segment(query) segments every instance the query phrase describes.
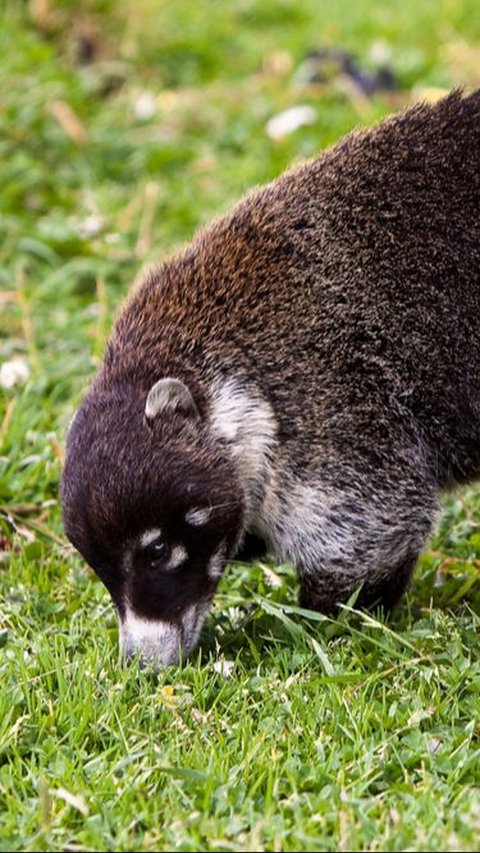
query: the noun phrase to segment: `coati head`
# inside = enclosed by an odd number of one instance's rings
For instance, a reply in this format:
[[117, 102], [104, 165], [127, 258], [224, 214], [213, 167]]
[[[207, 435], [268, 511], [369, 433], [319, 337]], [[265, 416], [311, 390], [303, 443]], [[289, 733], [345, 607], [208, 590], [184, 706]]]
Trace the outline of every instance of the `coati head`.
[[165, 664], [176, 663], [181, 655], [187, 655], [194, 647], [227, 558], [233, 555], [242, 536], [244, 513], [241, 488], [222, 445], [212, 438], [187, 386], [178, 379], [162, 378], [148, 388], [118, 383], [108, 390], [95, 385], [79, 408], [69, 431], [61, 492], [64, 524], [67, 535], [108, 588], [119, 615], [121, 644], [127, 657], [139, 652], [141, 657]]

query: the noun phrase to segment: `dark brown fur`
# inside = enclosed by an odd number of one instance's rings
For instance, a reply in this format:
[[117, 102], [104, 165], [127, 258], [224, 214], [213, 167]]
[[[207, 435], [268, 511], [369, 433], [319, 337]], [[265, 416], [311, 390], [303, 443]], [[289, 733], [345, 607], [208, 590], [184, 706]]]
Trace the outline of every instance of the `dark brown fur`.
[[[231, 213], [198, 234], [183, 252], [146, 276], [125, 305], [109, 341], [103, 365], [77, 417], [69, 437], [63, 491], [66, 532], [112, 588], [122, 586], [119, 556], [124, 540], [150, 524], [174, 528], [190, 484], [207, 503], [228, 505], [188, 549], [198, 555], [173, 596], [169, 580], [151, 581], [149, 609], [139, 600], [135, 606], [150, 617], [172, 618], [172, 600], [181, 608], [204, 584], [206, 602], [215, 588], [202, 569], [218, 542], [228, 540], [227, 557], [232, 556], [247, 531], [266, 540], [274, 553], [294, 560], [300, 573], [302, 604], [329, 611], [361, 585], [360, 603], [392, 605], [403, 591], [437, 513], [439, 490], [480, 475], [480, 93], [465, 97], [455, 93], [434, 106], [420, 105], [367, 131], [354, 133], [316, 160], [289, 171], [269, 185], [246, 196]], [[209, 418], [215, 401], [213, 388], [232, 378], [248, 393], [268, 404], [275, 420], [275, 438], [267, 450], [265, 471], [252, 487], [252, 513], [228, 441], [213, 434]], [[149, 388], [163, 375], [178, 378], [189, 388], [202, 418], [196, 425], [175, 411], [152, 429], [144, 422], [143, 411]], [[298, 492], [307, 507], [302, 530], [302, 509], [291, 497]]]

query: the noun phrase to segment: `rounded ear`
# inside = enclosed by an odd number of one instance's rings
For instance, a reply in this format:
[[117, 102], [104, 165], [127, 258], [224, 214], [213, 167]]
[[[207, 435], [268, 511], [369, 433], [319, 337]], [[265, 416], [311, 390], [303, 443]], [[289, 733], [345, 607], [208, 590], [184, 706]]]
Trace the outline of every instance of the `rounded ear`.
[[179, 380], [171, 378], [164, 378], [157, 381], [150, 390], [147, 397], [145, 407], [145, 416], [148, 421], [153, 421], [160, 412], [180, 412], [187, 417], [198, 420], [200, 415], [191, 393], [185, 384]]

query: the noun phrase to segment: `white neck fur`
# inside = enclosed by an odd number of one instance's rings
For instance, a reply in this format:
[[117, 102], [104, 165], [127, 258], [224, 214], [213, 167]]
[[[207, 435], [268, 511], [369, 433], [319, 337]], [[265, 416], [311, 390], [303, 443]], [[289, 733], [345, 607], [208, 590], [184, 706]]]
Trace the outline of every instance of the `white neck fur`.
[[215, 435], [227, 444], [244, 490], [246, 505], [246, 522], [247, 526], [261, 499], [270, 476], [271, 462], [276, 443], [277, 422], [271, 406], [259, 393], [247, 387], [238, 378], [229, 378], [215, 382], [211, 391], [211, 401], [210, 424]]

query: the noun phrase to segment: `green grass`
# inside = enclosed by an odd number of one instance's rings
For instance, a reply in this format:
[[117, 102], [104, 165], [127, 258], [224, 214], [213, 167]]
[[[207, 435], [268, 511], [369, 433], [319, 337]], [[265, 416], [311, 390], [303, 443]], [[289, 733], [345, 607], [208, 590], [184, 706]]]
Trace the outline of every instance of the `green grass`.
[[[480, 850], [480, 490], [472, 489], [447, 499], [442, 523], [422, 560], [409, 595], [389, 622], [347, 612], [336, 622], [296, 609], [296, 583], [290, 566], [233, 566], [224, 579], [198, 653], [180, 668], [159, 673], [119, 667], [115, 618], [105, 590], [67, 545], [61, 530], [57, 493], [65, 428], [98, 361], [116, 309], [142, 265], [173, 250], [250, 187], [273, 177], [290, 163], [315, 153], [356, 125], [370, 123], [408, 102], [418, 90], [480, 84], [480, 14], [476, 0], [327, 2], [323, 0], [237, 0], [230, 2], [147, 1], [0, 2], [0, 363], [20, 355], [31, 369], [28, 383], [0, 393], [0, 850]], [[335, 78], [323, 87], [298, 88], [291, 79], [308, 49], [327, 43], [353, 50], [368, 67], [372, 45], [380, 39], [389, 50], [401, 89], [367, 101], [348, 94]], [[265, 135], [265, 121], [297, 102], [316, 106], [318, 121], [277, 143]], [[153, 95], [153, 115], [138, 117], [139, 97]], [[96, 61], [82, 65], [77, 60], [88, 35]]]

